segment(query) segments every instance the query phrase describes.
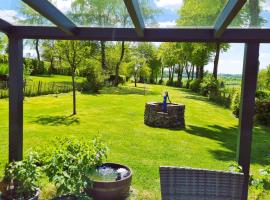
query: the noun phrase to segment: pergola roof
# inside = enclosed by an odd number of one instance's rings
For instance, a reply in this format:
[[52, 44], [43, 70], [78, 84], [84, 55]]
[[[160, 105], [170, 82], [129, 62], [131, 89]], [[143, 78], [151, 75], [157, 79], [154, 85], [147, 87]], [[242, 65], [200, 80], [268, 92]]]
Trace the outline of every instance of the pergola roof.
[[[149, 26], [146, 22], [140, 7], [141, 0], [124, 0], [123, 3], [126, 7], [134, 26], [130, 28], [120, 27], [116, 24], [115, 27], [81, 27], [71, 20], [53, 4], [46, 0], [21, 0], [25, 3], [50, 21], [54, 26], [50, 26], [42, 24], [35, 26], [13, 24], [0, 17], [0, 31], [5, 32], [9, 38], [9, 132], [9, 160], [21, 160], [23, 153], [23, 43], [23, 39], [46, 39], [89, 40], [120, 41], [141, 41], [174, 42], [231, 42], [246, 43], [244, 60], [239, 127], [240, 130], [237, 155], [238, 163], [242, 166], [245, 177], [242, 200], [246, 200], [248, 192], [249, 173], [252, 138], [253, 119], [255, 96], [257, 77], [259, 65], [259, 49], [260, 43], [270, 43], [270, 29], [254, 28], [256, 29], [242, 28], [234, 29], [228, 28], [234, 18], [244, 6], [247, 0], [229, 0], [223, 10], [217, 17], [216, 22], [210, 27], [200, 27], [196, 26], [188, 28], [183, 27], [169, 28], [157, 28]], [[12, 0], [18, 3], [20, 0]]]
[[[229, 0], [226, 5], [218, 16], [212, 27], [199, 27], [199, 25], [192, 27], [159, 28], [147, 27], [145, 24], [143, 15], [140, 6], [140, 1], [136, 0], [123, 0], [123, 3], [126, 7], [134, 26], [134, 28], [117, 27], [86, 27], [78, 26], [71, 20], [52, 3], [47, 0], [21, 0], [53, 24], [54, 26], [47, 26], [48, 23], [32, 26], [34, 25], [15, 25], [0, 17], [0, 31], [10, 34], [16, 35], [17, 37], [27, 39], [59, 39], [86, 40], [129, 41], [140, 41], [167, 42], [171, 41], [208, 42], [213, 42], [217, 41], [224, 42], [248, 42], [253, 41], [266, 42], [270, 42], [270, 29], [266, 29], [256, 28], [252, 29], [246, 28], [228, 28], [228, 27], [238, 13], [243, 7], [247, 0]], [[19, 0], [16, 0], [17, 5]]]

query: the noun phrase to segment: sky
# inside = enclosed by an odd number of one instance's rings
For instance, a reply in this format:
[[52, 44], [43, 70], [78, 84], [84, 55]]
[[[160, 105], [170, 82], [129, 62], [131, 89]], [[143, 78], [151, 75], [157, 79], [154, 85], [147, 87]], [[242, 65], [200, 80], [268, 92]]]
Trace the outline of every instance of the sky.
[[[242, 72], [243, 61], [244, 49], [244, 44], [230, 44], [230, 49], [226, 52], [222, 52], [220, 56], [219, 65], [219, 73], [232, 74], [241, 74]], [[159, 25], [159, 27], [172, 27], [172, 28], [176, 26], [176, 19], [179, 17], [177, 11], [183, 4], [183, 0], [154, 0], [155, 6], [161, 10], [161, 14], [155, 17], [155, 18]], [[0, 0], [0, 17], [10, 22], [10, 23], [14, 22], [14, 16], [20, 17], [18, 13], [19, 4], [20, 0]], [[270, 44], [261, 44], [260, 49], [260, 69], [267, 67], [270, 63]], [[266, 19], [265, 27], [270, 27], [270, 0], [266, 0], [262, 6], [263, 10], [261, 15]], [[64, 13], [69, 10], [72, 0], [56, 0], [55, 6]], [[34, 55], [35, 51], [27, 47], [24, 50], [24, 55], [29, 54]], [[213, 67], [213, 62], [210, 62], [206, 67], [207, 70], [212, 71]], [[151, 27], [150, 25], [146, 24], [147, 27]]]

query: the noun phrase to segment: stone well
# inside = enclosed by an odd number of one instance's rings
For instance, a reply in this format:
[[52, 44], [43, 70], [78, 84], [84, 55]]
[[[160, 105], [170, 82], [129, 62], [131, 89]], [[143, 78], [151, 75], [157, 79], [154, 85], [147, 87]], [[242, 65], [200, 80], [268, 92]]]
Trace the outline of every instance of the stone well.
[[145, 104], [144, 122], [145, 124], [151, 126], [155, 127], [170, 128], [184, 128], [185, 126], [185, 119], [184, 115], [185, 109], [185, 105], [177, 104], [173, 103], [169, 104], [167, 104], [167, 112], [163, 112], [162, 109], [162, 103], [154, 102], [149, 102]]

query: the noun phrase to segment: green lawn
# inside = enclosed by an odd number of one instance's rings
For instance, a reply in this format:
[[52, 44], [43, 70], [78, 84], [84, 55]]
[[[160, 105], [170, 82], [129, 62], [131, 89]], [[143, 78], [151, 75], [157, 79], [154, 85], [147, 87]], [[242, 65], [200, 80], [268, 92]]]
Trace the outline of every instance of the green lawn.
[[[186, 166], [212, 169], [227, 170], [230, 162], [235, 160], [236, 152], [238, 128], [237, 129], [238, 120], [233, 117], [230, 110], [221, 107], [209, 102], [205, 98], [188, 92], [183, 89], [179, 89], [163, 86], [146, 85], [146, 95], [144, 95], [143, 85], [139, 84], [139, 88], [135, 88], [131, 85], [118, 88], [105, 88], [100, 95], [78, 94], [77, 98], [78, 112], [76, 116], [70, 117], [72, 110], [72, 98], [71, 93], [60, 95], [54, 95], [26, 98], [24, 104], [24, 151], [33, 147], [45, 145], [52, 139], [70, 135], [78, 137], [92, 138], [99, 133], [110, 148], [109, 161], [118, 162], [130, 166], [133, 171], [133, 187], [141, 193], [151, 199], [160, 199], [158, 166], [163, 165]], [[161, 95], [164, 90], [168, 90], [172, 101], [186, 104], [186, 130], [172, 130], [149, 127], [143, 124], [144, 108], [145, 102], [163, 100]], [[252, 166], [252, 172], [256, 173], [262, 166], [268, 163], [270, 131], [267, 127], [256, 127], [253, 139]], [[0, 100], [0, 164], [2, 169], [7, 160], [8, 118], [8, 100]]]

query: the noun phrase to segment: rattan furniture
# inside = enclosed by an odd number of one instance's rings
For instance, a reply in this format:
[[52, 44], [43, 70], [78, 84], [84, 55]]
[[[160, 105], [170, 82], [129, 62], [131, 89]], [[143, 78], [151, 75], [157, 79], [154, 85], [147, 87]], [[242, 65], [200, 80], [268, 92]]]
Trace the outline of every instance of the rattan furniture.
[[197, 169], [178, 167], [173, 167], [162, 166], [160, 169], [160, 176], [161, 190], [162, 200], [241, 200], [244, 177], [243, 173], [235, 173], [220, 171], [215, 171], [203, 169]]

